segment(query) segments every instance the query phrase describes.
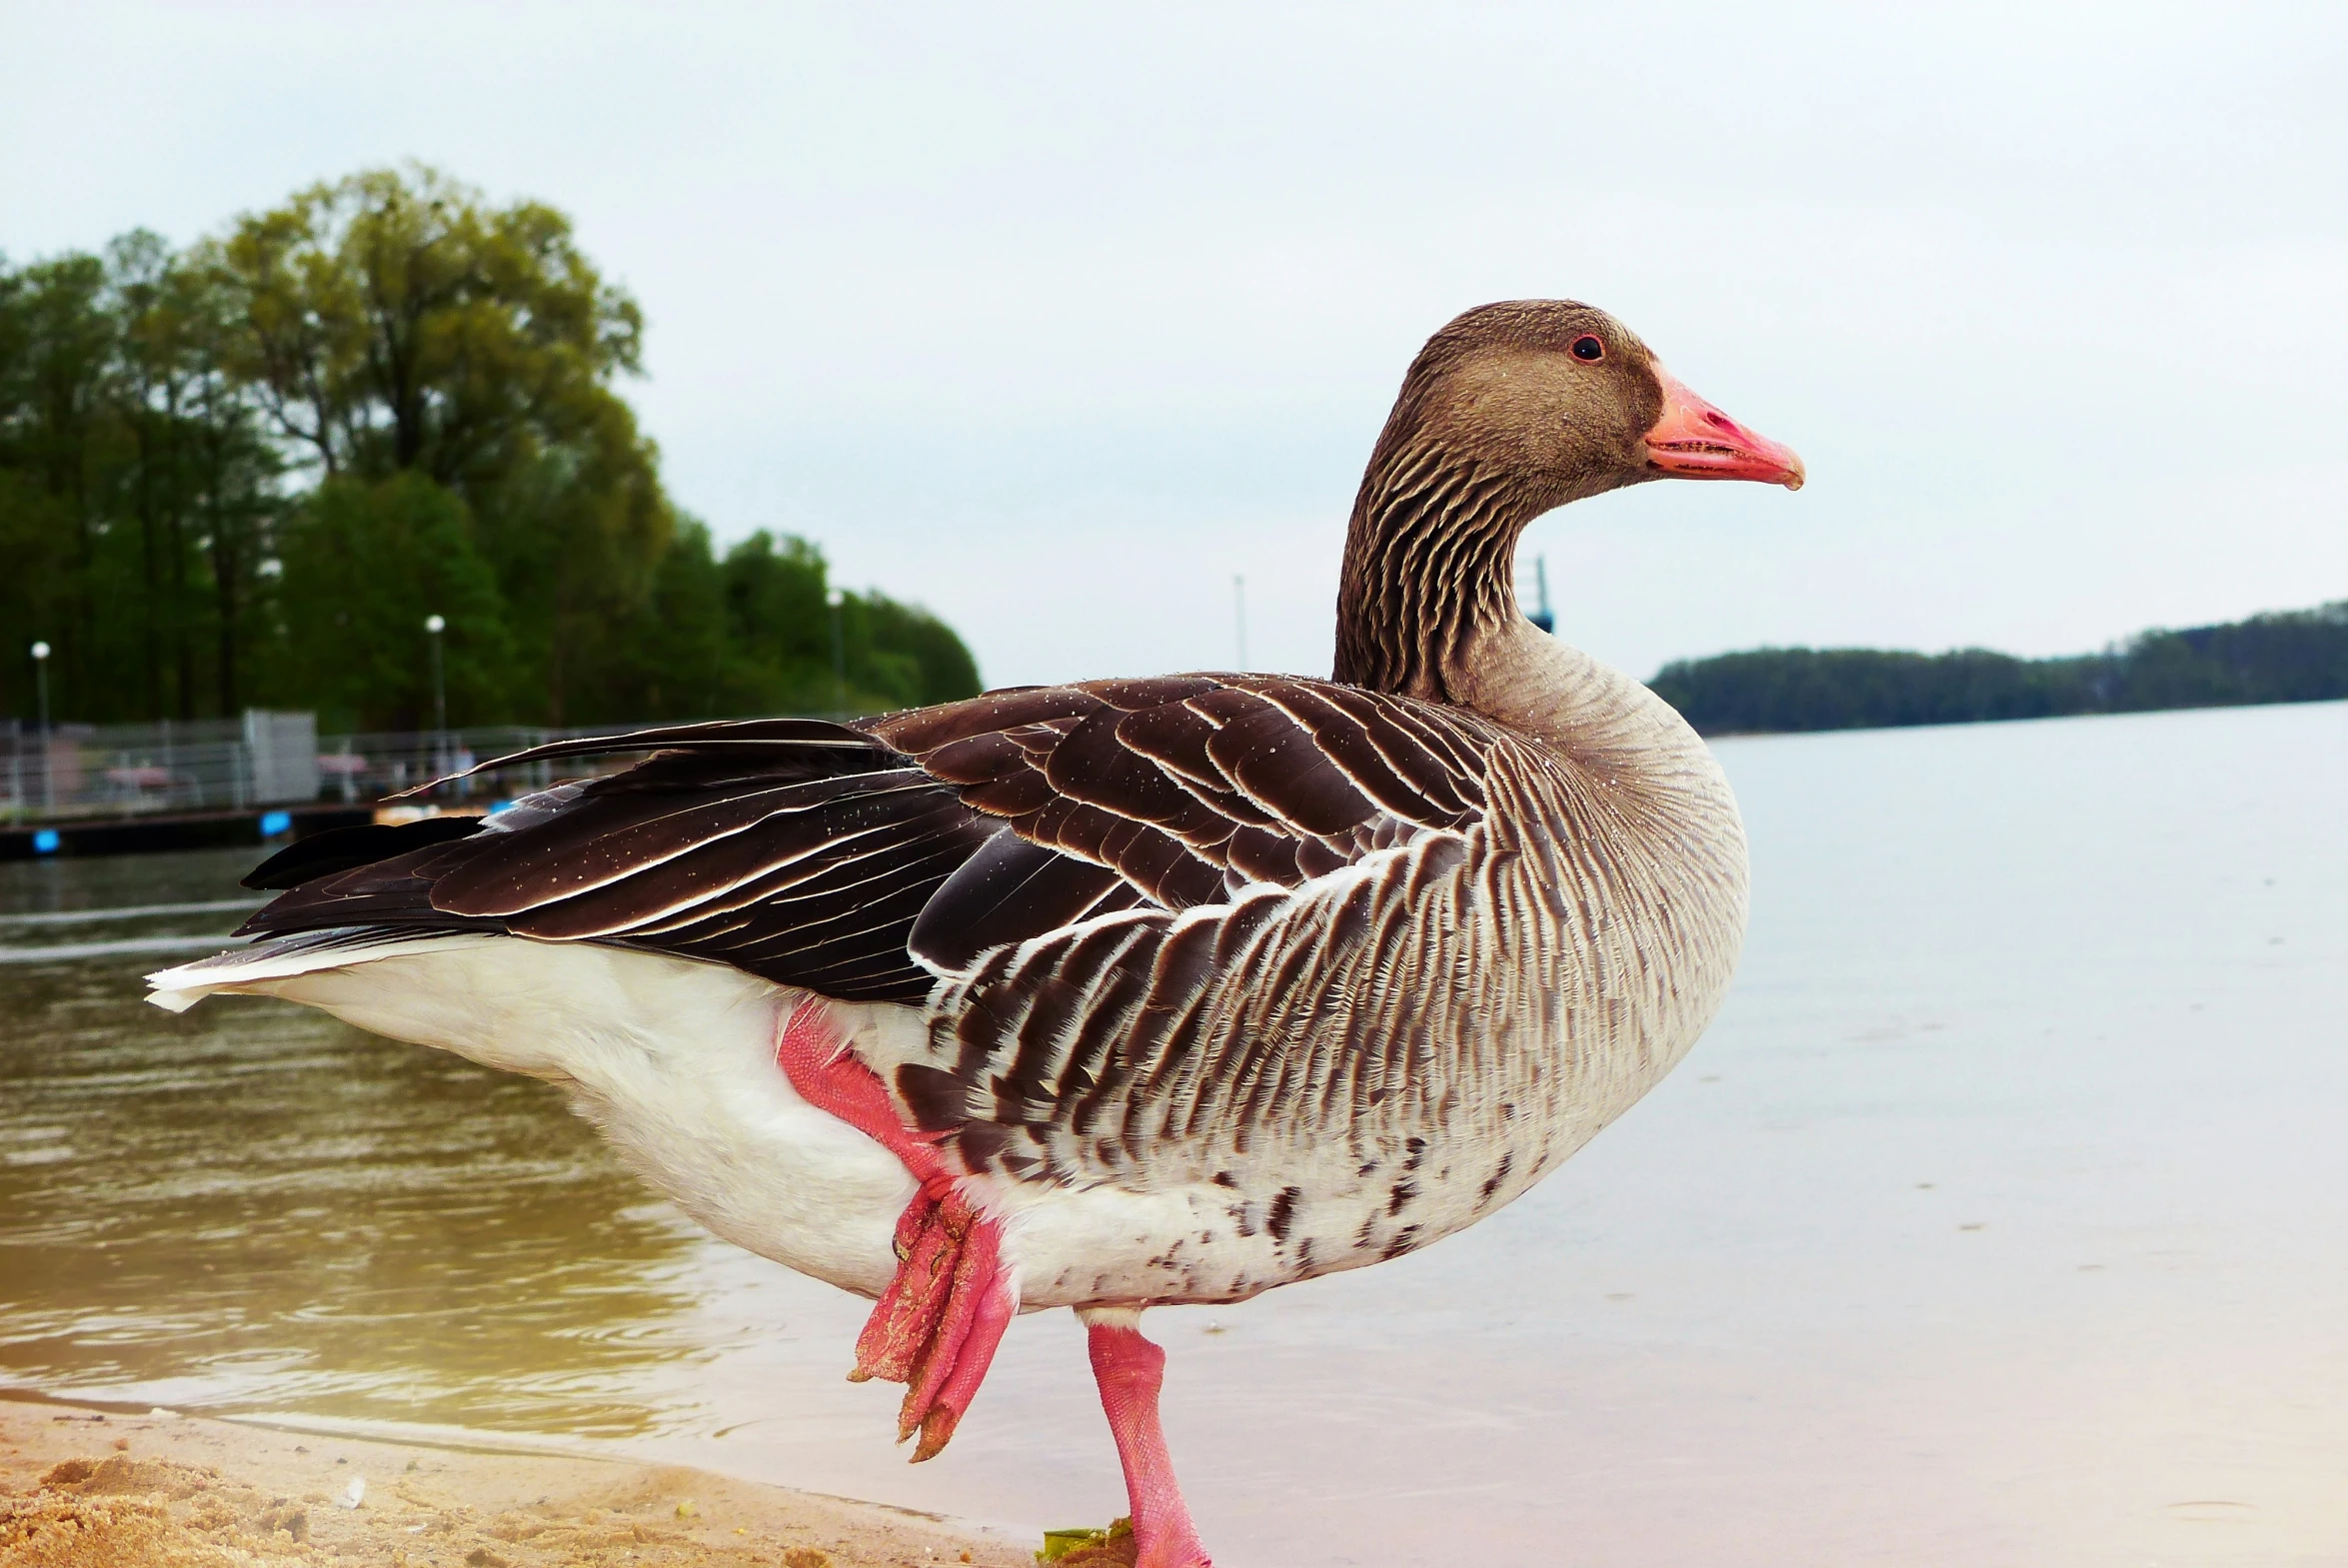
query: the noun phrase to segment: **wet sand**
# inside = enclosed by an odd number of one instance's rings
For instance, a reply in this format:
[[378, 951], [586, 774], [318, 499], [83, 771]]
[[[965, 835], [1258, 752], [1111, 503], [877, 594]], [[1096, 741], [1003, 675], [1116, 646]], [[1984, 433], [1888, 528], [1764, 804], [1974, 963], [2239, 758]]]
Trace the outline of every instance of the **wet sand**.
[[222, 1568], [251, 1563], [360, 1563], [401, 1568], [522, 1568], [622, 1563], [664, 1568], [907, 1568], [952, 1563], [1031, 1568], [1028, 1546], [961, 1533], [942, 1520], [674, 1467], [581, 1457], [469, 1451], [279, 1431], [245, 1424], [170, 1415], [131, 1416], [51, 1403], [0, 1401], [0, 1568]]

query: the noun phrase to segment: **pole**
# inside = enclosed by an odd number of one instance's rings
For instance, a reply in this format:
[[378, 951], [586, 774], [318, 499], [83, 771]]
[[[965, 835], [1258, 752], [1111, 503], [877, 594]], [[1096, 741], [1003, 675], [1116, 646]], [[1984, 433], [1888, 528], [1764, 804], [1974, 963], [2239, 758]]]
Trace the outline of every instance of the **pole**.
[[445, 619], [436, 613], [426, 617], [424, 627], [428, 635], [434, 702], [434, 770], [436, 774], [444, 774], [449, 771], [447, 760], [448, 751], [442, 637], [446, 624]]
[[44, 812], [54, 813], [54, 782], [49, 703], [46, 679], [46, 667], [52, 649], [46, 641], [35, 641], [30, 650], [36, 666], [37, 707], [42, 750], [43, 799]]
[[846, 596], [842, 590], [834, 588], [827, 592], [827, 604], [829, 608], [835, 688], [834, 717], [845, 717], [848, 706], [846, 696], [844, 643], [842, 612]]
[[37, 704], [39, 730], [45, 741], [50, 730], [49, 704], [46, 680], [46, 665], [51, 652], [50, 645], [44, 641], [38, 641], [31, 645], [31, 654], [36, 666]]
[[1236, 662], [1235, 669], [1243, 674], [1247, 669], [1246, 628], [1243, 576], [1234, 574], [1233, 579]]

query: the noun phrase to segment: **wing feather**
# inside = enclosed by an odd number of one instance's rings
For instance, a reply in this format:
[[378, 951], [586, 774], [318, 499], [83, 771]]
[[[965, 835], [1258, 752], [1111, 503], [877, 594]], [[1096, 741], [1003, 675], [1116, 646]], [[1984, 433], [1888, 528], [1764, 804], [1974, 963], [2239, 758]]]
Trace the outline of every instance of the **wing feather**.
[[[897, 1090], [919, 1124], [951, 1135], [966, 1161], [1044, 1180], [1086, 1180], [1149, 1163], [1155, 1146], [1219, 1116], [1226, 1129], [1286, 1095], [1382, 1094], [1412, 1047], [1408, 1040], [1353, 1035], [1354, 990], [1377, 983], [1371, 958], [1415, 930], [1380, 913], [1373, 886], [1420, 896], [1456, 863], [1460, 836], [1484, 811], [1491, 727], [1462, 711], [1290, 677], [1191, 676], [1022, 689], [845, 726], [801, 719], [684, 726], [545, 746], [492, 764], [634, 764], [538, 792], [468, 834], [360, 834], [278, 867], [294, 884], [247, 925], [272, 934], [337, 926], [423, 927], [614, 943], [716, 961], [841, 998], [927, 1005], [934, 1049], [898, 1071]], [[1264, 996], [1318, 996], [1350, 1053], [1345, 1060], [1298, 1060], [1234, 1021], [1218, 979], [1243, 969]]]

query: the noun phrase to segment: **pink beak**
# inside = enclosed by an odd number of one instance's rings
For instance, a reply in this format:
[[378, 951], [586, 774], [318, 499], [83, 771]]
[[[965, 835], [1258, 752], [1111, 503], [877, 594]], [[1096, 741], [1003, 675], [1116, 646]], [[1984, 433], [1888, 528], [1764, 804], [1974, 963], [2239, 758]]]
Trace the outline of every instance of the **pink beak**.
[[1801, 460], [1789, 449], [1740, 426], [1676, 380], [1658, 364], [1654, 367], [1666, 398], [1661, 416], [1644, 437], [1648, 469], [1666, 477], [1706, 480], [1746, 480], [1781, 484], [1791, 491], [1801, 489], [1806, 477]]

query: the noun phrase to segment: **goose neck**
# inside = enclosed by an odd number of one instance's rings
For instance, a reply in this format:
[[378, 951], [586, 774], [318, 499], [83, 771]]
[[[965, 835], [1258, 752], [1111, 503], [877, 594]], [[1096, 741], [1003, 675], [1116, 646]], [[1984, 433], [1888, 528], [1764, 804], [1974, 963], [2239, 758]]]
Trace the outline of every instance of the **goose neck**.
[[1372, 690], [1463, 706], [1544, 742], [1568, 757], [1613, 768], [1638, 762], [1668, 767], [1689, 762], [1704, 750], [1692, 731], [1642, 684], [1535, 628], [1523, 616], [1514, 591], [1514, 559], [1518, 538], [1531, 519], [1583, 493], [1529, 482], [1519, 473], [1427, 444], [1396, 444], [1388, 435], [1365, 476], [1351, 519], [1338, 600], [1335, 680]]
[[1476, 657], [1520, 615], [1512, 581], [1516, 541], [1530, 519], [1556, 502], [1530, 493], [1519, 476], [1431, 445], [1378, 456], [1365, 476], [1352, 513], [1338, 596], [1334, 679], [1371, 690], [1447, 702], [1464, 701], [1462, 681]]

